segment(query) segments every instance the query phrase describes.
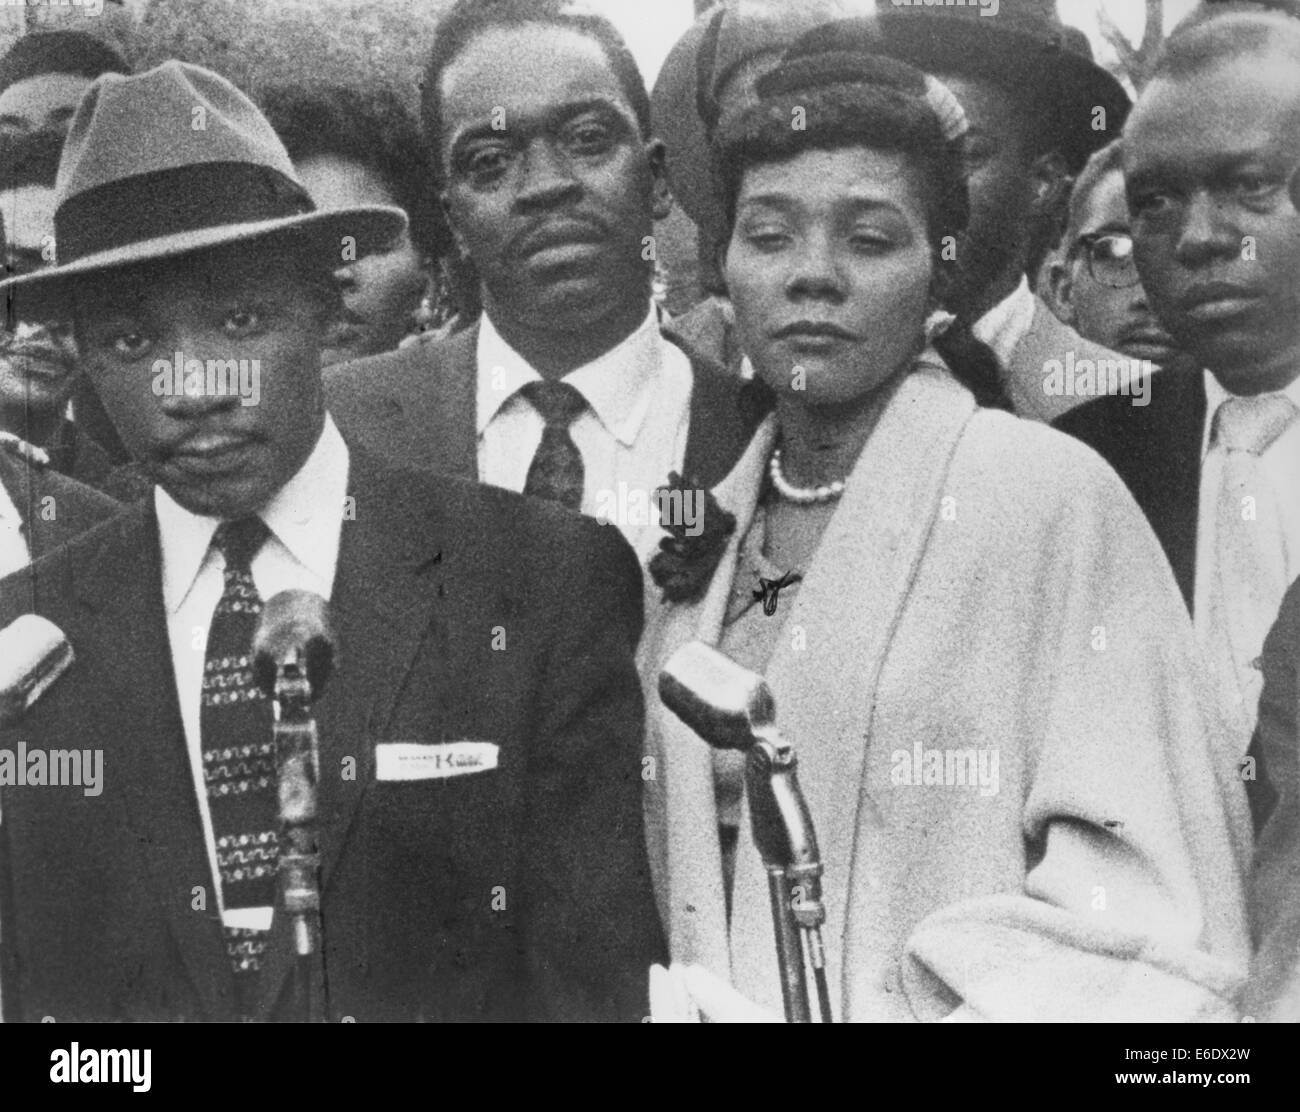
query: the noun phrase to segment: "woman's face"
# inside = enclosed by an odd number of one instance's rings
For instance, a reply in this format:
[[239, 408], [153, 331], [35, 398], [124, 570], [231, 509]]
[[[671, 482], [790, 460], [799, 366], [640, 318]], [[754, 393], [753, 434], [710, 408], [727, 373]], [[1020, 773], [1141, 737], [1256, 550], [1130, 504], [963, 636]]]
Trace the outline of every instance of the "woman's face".
[[887, 381], [916, 353], [929, 306], [932, 260], [919, 184], [904, 155], [862, 148], [806, 151], [786, 161], [755, 165], [743, 175], [724, 268], [742, 344], [761, 378], [779, 394], [810, 405], [840, 405], [858, 401]]
[[[408, 232], [404, 232], [385, 248], [338, 270], [344, 309], [343, 317], [331, 327], [322, 356], [323, 367], [394, 349], [413, 325], [412, 315], [420, 306], [428, 278]], [[332, 155], [306, 157], [294, 167], [319, 210], [378, 204], [400, 207], [378, 172], [358, 162]]]

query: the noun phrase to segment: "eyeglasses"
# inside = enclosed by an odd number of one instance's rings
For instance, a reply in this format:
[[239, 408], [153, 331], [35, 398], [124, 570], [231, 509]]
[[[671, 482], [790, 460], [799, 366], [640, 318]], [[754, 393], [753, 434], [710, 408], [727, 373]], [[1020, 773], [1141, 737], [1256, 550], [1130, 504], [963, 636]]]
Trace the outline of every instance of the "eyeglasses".
[[1140, 280], [1134, 259], [1134, 241], [1130, 235], [1119, 233], [1088, 233], [1077, 238], [1074, 250], [1082, 248], [1085, 253], [1089, 272], [1094, 280], [1100, 284], [1117, 289], [1129, 288], [1137, 284]]

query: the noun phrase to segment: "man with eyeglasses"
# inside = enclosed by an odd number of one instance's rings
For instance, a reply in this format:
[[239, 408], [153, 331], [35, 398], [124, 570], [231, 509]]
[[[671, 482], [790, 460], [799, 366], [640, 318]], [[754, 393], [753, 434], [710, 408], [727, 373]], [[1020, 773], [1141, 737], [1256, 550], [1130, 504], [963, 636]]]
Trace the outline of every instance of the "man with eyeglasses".
[[1142, 362], [1143, 373], [1170, 364], [1177, 356], [1176, 346], [1151, 309], [1137, 270], [1125, 192], [1121, 140], [1116, 140], [1092, 156], [1075, 182], [1070, 200], [1063, 255], [1050, 265], [1051, 291], [1058, 316], [1087, 339]]

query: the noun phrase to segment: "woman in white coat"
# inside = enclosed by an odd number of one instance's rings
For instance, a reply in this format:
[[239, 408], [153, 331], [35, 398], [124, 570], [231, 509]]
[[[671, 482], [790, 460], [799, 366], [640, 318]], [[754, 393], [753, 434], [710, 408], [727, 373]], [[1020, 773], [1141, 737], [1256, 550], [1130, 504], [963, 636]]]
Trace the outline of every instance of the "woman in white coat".
[[719, 123], [714, 158], [731, 228], [723, 265], [742, 343], [774, 407], [733, 472], [713, 491], [698, 538], [679, 533], [652, 567], [665, 593], [641, 648], [648, 717], [646, 815], [652, 866], [675, 961], [700, 964], [776, 1014], [781, 1008], [766, 878], [750, 837], [738, 764], [716, 756], [660, 703], [658, 671], [680, 645], [701, 638], [767, 678], [784, 735], [793, 743], [825, 862], [828, 967], [836, 1019], [1161, 1020], [1232, 1019], [1248, 955], [1240, 869], [1249, 847], [1243, 790], [1207, 699], [1185, 611], [1158, 544], [1121, 482], [1090, 450], [1051, 430], [983, 407], [927, 342], [941, 320], [946, 261], [967, 216], [960, 108], [943, 87], [907, 67], [865, 54], [791, 55], [758, 85], [759, 103]]

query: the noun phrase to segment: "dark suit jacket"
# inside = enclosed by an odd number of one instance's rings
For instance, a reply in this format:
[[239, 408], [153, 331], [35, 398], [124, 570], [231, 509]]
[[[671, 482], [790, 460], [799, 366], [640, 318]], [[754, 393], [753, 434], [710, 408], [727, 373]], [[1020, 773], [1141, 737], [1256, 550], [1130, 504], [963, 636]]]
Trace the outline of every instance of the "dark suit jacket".
[[0, 447], [0, 480], [22, 518], [30, 552], [34, 561], [121, 510], [121, 503], [50, 468], [29, 464]]
[[[476, 392], [477, 386], [476, 350], [478, 323], [442, 340], [412, 344], [402, 349], [327, 369], [324, 375], [327, 403], [343, 434], [401, 466], [413, 466], [470, 479], [477, 478]], [[762, 417], [762, 409], [744, 404], [743, 383], [707, 354], [693, 348], [668, 327], [663, 334], [688, 354], [694, 374], [690, 426], [683, 470], [686, 477], [709, 489], [722, 479], [736, 462]]]
[[[328, 1016], [334, 1020], [638, 1019], [646, 1013], [647, 964], [664, 953], [646, 862], [640, 804], [641, 697], [632, 657], [641, 626], [641, 571], [617, 531], [504, 490], [388, 469], [354, 446], [349, 484], [356, 520], [344, 522], [332, 607], [339, 666], [315, 709], [320, 735], [320, 840]], [[103, 750], [103, 794], [87, 798], [81, 787], [5, 787], [1, 833], [5, 1012], [11, 1019], [232, 1019], [234, 985], [224, 947], [175, 689], [162, 599], [157, 528], [151, 501], [134, 506], [37, 565], [34, 579], [0, 584], [0, 623], [11, 621], [35, 592], [35, 609], [65, 630], [78, 659], [3, 744]], [[377, 782], [376, 743], [486, 740], [499, 745], [499, 769], [440, 780]], [[277, 914], [261, 978], [258, 1018], [296, 1017], [288, 920]]]
[[1263, 828], [1258, 839], [1251, 885], [1251, 912], [1252, 930], [1258, 951], [1245, 1005], [1246, 1014], [1300, 1023], [1300, 580], [1287, 593], [1278, 620], [1265, 642], [1262, 658], [1264, 681], [1258, 724], [1252, 748], [1269, 774], [1263, 785], [1267, 799], [1258, 803], [1258, 791], [1252, 797], [1252, 808]]
[[1082, 440], [1104, 457], [1129, 488], [1163, 546], [1190, 612], [1193, 606], [1202, 441], [1207, 404], [1202, 371], [1169, 369], [1157, 372], [1150, 380], [1150, 403], [1145, 406], [1134, 406], [1132, 397], [1117, 395], [1092, 400], [1056, 420], [1055, 427]]

